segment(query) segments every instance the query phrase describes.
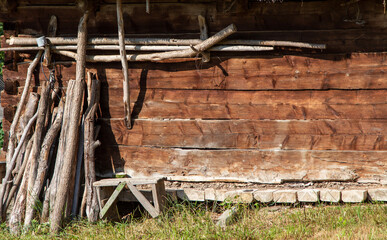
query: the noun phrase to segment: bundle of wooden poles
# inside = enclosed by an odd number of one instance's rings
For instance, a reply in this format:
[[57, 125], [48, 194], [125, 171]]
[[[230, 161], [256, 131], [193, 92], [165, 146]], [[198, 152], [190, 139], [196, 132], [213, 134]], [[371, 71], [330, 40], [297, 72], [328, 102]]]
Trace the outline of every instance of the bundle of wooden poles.
[[[40, 94], [31, 91], [31, 81], [33, 72], [41, 60], [43, 51], [39, 50], [29, 67], [24, 88], [9, 132], [9, 140], [7, 152], [7, 163], [6, 174], [3, 179], [0, 191], [0, 214], [2, 222], [8, 221], [11, 232], [18, 233], [31, 226], [33, 219], [37, 219], [41, 222], [51, 222], [51, 231], [56, 232], [61, 226], [62, 220], [66, 217], [86, 214], [90, 222], [98, 219], [99, 209], [96, 192], [92, 185], [96, 178], [95, 174], [94, 151], [99, 144], [96, 138], [98, 131], [94, 124], [99, 101], [100, 89], [100, 83], [96, 75], [88, 72], [87, 83], [87, 91], [84, 90], [86, 85], [85, 76], [86, 29], [87, 13], [80, 22], [79, 28], [76, 73], [76, 80], [69, 80], [65, 96], [48, 81], [41, 81]], [[84, 164], [84, 172], [85, 186], [82, 201], [78, 201], [80, 197], [82, 160]]]

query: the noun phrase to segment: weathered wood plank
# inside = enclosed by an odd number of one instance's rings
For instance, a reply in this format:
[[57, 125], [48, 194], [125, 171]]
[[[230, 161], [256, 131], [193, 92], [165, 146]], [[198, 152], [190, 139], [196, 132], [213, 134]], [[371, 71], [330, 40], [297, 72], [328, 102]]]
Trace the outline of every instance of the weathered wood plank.
[[131, 182], [133, 186], [134, 185], [140, 185], [157, 184], [157, 183], [161, 178], [110, 178], [106, 179], [102, 179], [93, 183], [93, 186], [96, 187], [100, 187], [117, 186], [121, 183], [126, 182]]
[[125, 172], [133, 177], [152, 176], [166, 176], [170, 179], [184, 179], [190, 181], [246, 181], [268, 183], [279, 183], [285, 181], [352, 181], [356, 179], [358, 181], [387, 182], [386, 170], [387, 166], [385, 159], [387, 151], [316, 151], [302, 150], [298, 151], [276, 150], [270, 151], [248, 150], [198, 150], [170, 149], [143, 147], [127, 147], [122, 146], [105, 149], [99, 153], [99, 159], [98, 170], [100, 174], [106, 174], [109, 168], [107, 164], [113, 161], [116, 168], [125, 168]]
[[[223, 149], [227, 148], [242, 149], [270, 149], [299, 150], [305, 149], [314, 150], [387, 150], [387, 144], [385, 144], [386, 134], [387, 128], [383, 126], [387, 121], [380, 121], [380, 128], [375, 128], [371, 127], [371, 131], [379, 129], [379, 134], [374, 134], [367, 132], [355, 134], [350, 134], [345, 130], [352, 131], [368, 131], [361, 127], [368, 124], [361, 121], [358, 122], [345, 120], [331, 121], [315, 121], [313, 126], [312, 121], [290, 121], [285, 122], [275, 121], [249, 121], [237, 120], [233, 121], [211, 120], [187, 120], [167, 121], [157, 120], [147, 121], [141, 120], [137, 121], [132, 130], [128, 131], [122, 121], [116, 120], [112, 120], [110, 125], [104, 122], [101, 129], [100, 138], [103, 145], [115, 145], [170, 147], [199, 148], [216, 148]], [[352, 122], [352, 125], [346, 125], [339, 121]], [[341, 133], [334, 132], [337, 127]], [[382, 136], [380, 130], [384, 132]]]
[[[134, 108], [133, 112], [141, 118], [202, 119], [277, 119], [281, 120], [286, 119], [384, 119], [387, 108], [386, 90], [352, 91], [341, 91], [337, 90], [325, 91], [227, 91], [204, 90], [202, 91], [182, 90], [153, 90], [141, 91], [133, 90], [131, 102], [133, 102]], [[115, 89], [111, 88], [108, 92], [103, 93], [101, 97], [101, 105], [103, 117], [121, 118], [123, 110], [118, 107], [122, 97], [122, 89]]]
[[[258, 58], [213, 59], [210, 63], [201, 65], [199, 69], [195, 62], [173, 63], [147, 63], [143, 64], [131, 63], [129, 73], [131, 77], [130, 85], [132, 89], [145, 87], [149, 89], [157, 88], [174, 89], [216, 89], [239, 90], [265, 90], [320, 89], [387, 89], [387, 84], [385, 80], [387, 68], [387, 53], [374, 54], [370, 53], [355, 53], [350, 56], [340, 55], [319, 54], [312, 57], [302, 56], [262, 56]], [[109, 64], [109, 68], [96, 64], [89, 64], [88, 68], [95, 68], [101, 78], [104, 87], [122, 88], [118, 80], [122, 75], [118, 64]], [[20, 64], [17, 71], [4, 70], [4, 81], [17, 81], [19, 86], [23, 86], [28, 64]], [[57, 77], [66, 87], [67, 81], [75, 77], [75, 65], [57, 65]], [[45, 80], [43, 74], [39, 74], [40, 81]]]

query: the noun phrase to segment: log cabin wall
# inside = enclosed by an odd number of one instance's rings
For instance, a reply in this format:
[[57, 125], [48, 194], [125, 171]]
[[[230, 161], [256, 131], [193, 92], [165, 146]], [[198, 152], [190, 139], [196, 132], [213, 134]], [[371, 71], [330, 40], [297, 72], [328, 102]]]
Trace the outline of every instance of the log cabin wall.
[[[98, 73], [102, 81], [100, 125], [101, 129], [99, 136], [102, 146], [97, 149], [97, 170], [101, 176], [108, 176], [114, 171], [124, 171], [131, 176], [167, 176], [171, 180], [194, 181], [225, 181], [271, 183], [291, 181], [350, 181], [387, 183], [387, 52], [387, 17], [384, 13], [383, 0], [357, 1], [288, 1], [269, 3], [257, 1], [171, 0], [151, 0], [150, 14], [145, 14], [145, 1], [124, 1], [125, 32], [129, 35], [146, 37], [169, 36], [180, 38], [199, 38], [198, 14], [205, 16], [210, 32], [215, 33], [233, 22], [238, 28], [238, 33], [229, 38], [237, 39], [285, 40], [327, 44], [326, 51], [280, 48], [268, 53], [253, 53], [249, 52], [228, 54], [212, 53], [210, 63], [202, 63], [198, 60], [178, 62], [129, 63], [133, 129], [127, 130], [124, 124], [122, 73], [120, 63], [88, 63], [87, 68]], [[15, 1], [2, 1], [0, 20], [4, 22], [5, 34], [1, 43], [6, 46], [5, 39], [13, 35], [41, 36], [45, 34], [51, 14], [58, 17], [58, 36], [76, 36], [77, 26], [81, 14], [76, 1], [66, 0], [19, 0]], [[1, 104], [5, 108], [3, 126], [8, 131], [23, 86], [29, 59], [35, 54], [7, 52], [4, 73], [6, 88], [1, 95]], [[91, 36], [117, 36], [115, 0], [92, 1], [92, 14], [87, 29]], [[65, 88], [68, 80], [75, 78], [75, 63], [55, 55], [58, 82]], [[41, 71], [35, 73], [35, 86], [31, 91], [39, 91], [39, 86], [44, 77]]]

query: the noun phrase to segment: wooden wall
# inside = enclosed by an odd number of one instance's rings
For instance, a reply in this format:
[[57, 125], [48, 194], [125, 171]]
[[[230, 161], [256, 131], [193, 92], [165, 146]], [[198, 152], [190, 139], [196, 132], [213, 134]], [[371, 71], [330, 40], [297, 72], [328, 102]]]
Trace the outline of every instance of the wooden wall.
[[[198, 37], [197, 15], [204, 14], [212, 33], [234, 22], [240, 31], [232, 38], [305, 41], [315, 43], [327, 43], [327, 51], [310, 51], [294, 49], [277, 49], [273, 53], [213, 54], [211, 62], [205, 65], [197, 61], [150, 63], [130, 63], [131, 100], [134, 120], [133, 129], [127, 130], [123, 123], [122, 72], [119, 64], [88, 64], [88, 68], [97, 72], [103, 82], [99, 123], [102, 127], [99, 138], [103, 144], [98, 150], [98, 173], [107, 176], [114, 170], [123, 170], [132, 176], [164, 175], [176, 180], [195, 181], [246, 181], [268, 183], [278, 183], [286, 181], [350, 181], [387, 183], [387, 55], [386, 51], [387, 41], [387, 17], [383, 13], [382, 1], [362, 1], [350, 4], [345, 1], [294, 1], [272, 4], [261, 3], [254, 1], [239, 1], [230, 8], [231, 1], [177, 1], [153, 0], [150, 15], [146, 15], [144, 1], [125, 1], [126, 32], [143, 36], [157, 36]], [[19, 1], [17, 6], [10, 6], [0, 16], [6, 22], [7, 34], [44, 34], [50, 16], [55, 13], [59, 20], [59, 36], [74, 36], [80, 14], [75, 3], [71, 1]], [[2, 105], [5, 109], [4, 128], [8, 128], [24, 82], [29, 54], [17, 55], [9, 53], [3, 75], [8, 87], [1, 95]], [[93, 16], [89, 23], [90, 35], [116, 34], [115, 1], [95, 1]], [[58, 58], [57, 73], [65, 88], [67, 80], [75, 78], [75, 66], [72, 62], [62, 64]], [[36, 85], [45, 78], [37, 72]]]

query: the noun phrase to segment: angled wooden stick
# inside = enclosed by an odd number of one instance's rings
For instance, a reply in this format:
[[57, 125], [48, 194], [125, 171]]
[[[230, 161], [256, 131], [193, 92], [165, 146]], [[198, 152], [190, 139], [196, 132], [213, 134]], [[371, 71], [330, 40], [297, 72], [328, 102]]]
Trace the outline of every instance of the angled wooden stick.
[[124, 78], [123, 83], [123, 89], [124, 95], [123, 93], [124, 109], [124, 118], [125, 124], [128, 129], [131, 129], [131, 121], [130, 98], [130, 88], [129, 83], [128, 68], [128, 64], [125, 47], [125, 41], [124, 24], [122, 10], [122, 0], [117, 0], [117, 14], [118, 30], [118, 34], [120, 50], [120, 56], [122, 65], [122, 69]]
[[[3, 202], [4, 195], [6, 186], [11, 176], [12, 170], [12, 169], [14, 166], [19, 153], [22, 146], [27, 136], [29, 131], [32, 127], [33, 123], [34, 123], [38, 116], [38, 113], [36, 113], [30, 120], [24, 130], [23, 134], [17, 147], [15, 150], [15, 153], [10, 162], [10, 166], [7, 169], [5, 177], [3, 179], [0, 191], [0, 198], [2, 202], [1, 203]], [[0, 204], [0, 216], [2, 216], [3, 206], [3, 204]]]
[[43, 51], [39, 51], [34, 59], [31, 63], [28, 69], [27, 74], [27, 75], [24, 87], [20, 100], [18, 104], [17, 109], [10, 128], [9, 133], [9, 140], [7, 154], [6, 158], [7, 160], [7, 168], [8, 170], [8, 166], [11, 159], [14, 154], [14, 148], [16, 144], [15, 141], [15, 130], [20, 118], [21, 112], [23, 108], [26, 103], [28, 93], [30, 85], [33, 72], [39, 62], [42, 55]]
[[39, 157], [38, 167], [38, 171], [37, 173], [35, 182], [33, 186], [31, 194], [32, 200], [27, 206], [24, 227], [28, 229], [30, 226], [35, 212], [36, 206], [35, 206], [40, 194], [41, 190], [43, 186], [48, 166], [49, 155], [51, 147], [55, 140], [58, 134], [61, 127], [63, 116], [63, 102], [61, 101], [58, 107], [58, 112], [54, 121], [47, 133], [43, 141]]

